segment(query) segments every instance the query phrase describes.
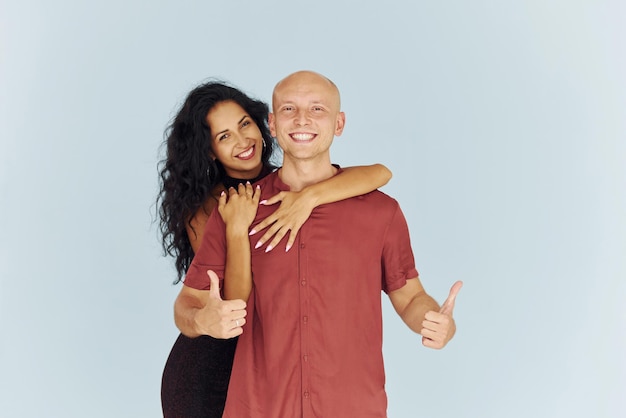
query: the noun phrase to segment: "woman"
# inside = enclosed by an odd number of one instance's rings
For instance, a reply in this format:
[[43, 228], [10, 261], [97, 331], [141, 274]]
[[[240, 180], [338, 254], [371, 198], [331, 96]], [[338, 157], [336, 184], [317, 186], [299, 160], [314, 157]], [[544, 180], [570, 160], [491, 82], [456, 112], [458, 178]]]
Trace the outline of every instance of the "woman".
[[[166, 133], [167, 156], [160, 164], [161, 189], [158, 197], [160, 225], [165, 253], [174, 256], [178, 276], [175, 284], [181, 280], [202, 240], [206, 219], [217, 206], [226, 224], [248, 229], [255, 213], [259, 194], [247, 182], [252, 183], [276, 169], [271, 160], [275, 144], [267, 125], [268, 107], [264, 102], [252, 99], [237, 89], [220, 82], [207, 82], [191, 91]], [[165, 366], [161, 394], [164, 417], [221, 417], [223, 410], [237, 338], [218, 339], [205, 335], [195, 338], [188, 338], [181, 334], [175, 343]], [[281, 203], [278, 209], [256, 229], [269, 228], [258, 242], [269, 243], [267, 249], [271, 250], [289, 231], [286, 247], [291, 247], [301, 226], [306, 220], [315, 206], [336, 201], [369, 192], [385, 184], [392, 174], [382, 165], [347, 168], [337, 176], [298, 192], [282, 192], [262, 204]], [[222, 296], [226, 299], [247, 299], [252, 285], [249, 263], [240, 260], [249, 260], [249, 242], [246, 234], [245, 241], [239, 240], [236, 247], [230, 247]], [[235, 274], [228, 273], [231, 248], [239, 261], [233, 269], [241, 269]]]

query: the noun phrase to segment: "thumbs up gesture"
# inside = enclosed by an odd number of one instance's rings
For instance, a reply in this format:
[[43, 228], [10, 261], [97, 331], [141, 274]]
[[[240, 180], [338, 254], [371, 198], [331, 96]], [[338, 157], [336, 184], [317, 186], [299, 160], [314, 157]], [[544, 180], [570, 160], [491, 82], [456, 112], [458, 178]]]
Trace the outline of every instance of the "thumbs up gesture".
[[231, 338], [241, 334], [243, 332], [242, 327], [246, 322], [246, 303], [242, 300], [223, 300], [220, 294], [219, 281], [218, 277], [214, 271], [208, 269], [207, 273], [210, 280], [210, 288], [204, 307], [199, 310], [195, 320], [201, 334], [213, 336], [215, 338]]
[[427, 312], [422, 323], [422, 329], [420, 333], [422, 336], [422, 344], [426, 347], [436, 349], [441, 349], [447, 344], [454, 335], [456, 330], [456, 326], [453, 317], [453, 312], [455, 304], [455, 299], [463, 284], [461, 281], [457, 281], [451, 288], [449, 295], [438, 312], [432, 311]]

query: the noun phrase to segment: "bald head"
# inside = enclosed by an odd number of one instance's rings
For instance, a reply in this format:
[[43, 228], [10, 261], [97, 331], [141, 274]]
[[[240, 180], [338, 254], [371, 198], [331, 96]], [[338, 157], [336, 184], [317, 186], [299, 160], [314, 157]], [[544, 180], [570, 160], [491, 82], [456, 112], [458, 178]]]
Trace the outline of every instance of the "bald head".
[[331, 177], [336, 171], [330, 160], [330, 147], [335, 137], [342, 135], [345, 123], [345, 115], [340, 109], [340, 99], [339, 92], [335, 84], [320, 74], [309, 71], [299, 71], [286, 77], [275, 85], [273, 96], [273, 108], [267, 119], [271, 134], [276, 139], [283, 152], [283, 164], [281, 170], [281, 179], [294, 190], [300, 190], [304, 187]]
[[274, 89], [272, 98], [273, 104], [273, 108], [276, 109], [277, 103], [281, 102], [285, 95], [295, 95], [314, 92], [318, 94], [335, 107], [338, 112], [340, 109], [340, 94], [336, 85], [328, 78], [316, 72], [304, 70], [296, 72], [289, 75], [277, 83]]

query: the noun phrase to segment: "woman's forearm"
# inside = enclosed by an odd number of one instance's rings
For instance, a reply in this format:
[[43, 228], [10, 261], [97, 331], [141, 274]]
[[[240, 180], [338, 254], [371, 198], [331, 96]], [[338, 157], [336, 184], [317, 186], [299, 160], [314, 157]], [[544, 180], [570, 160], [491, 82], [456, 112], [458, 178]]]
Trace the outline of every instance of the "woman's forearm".
[[339, 174], [322, 182], [307, 187], [302, 192], [309, 197], [314, 207], [324, 204], [338, 201], [368, 193], [388, 183], [392, 176], [391, 171], [381, 164], [373, 164], [375, 165], [347, 167]]
[[243, 230], [232, 230], [236, 228], [227, 228], [226, 234], [227, 252], [224, 279], [224, 297], [229, 300], [236, 299], [248, 300], [252, 287], [251, 259], [250, 250], [250, 243], [247, 229]]

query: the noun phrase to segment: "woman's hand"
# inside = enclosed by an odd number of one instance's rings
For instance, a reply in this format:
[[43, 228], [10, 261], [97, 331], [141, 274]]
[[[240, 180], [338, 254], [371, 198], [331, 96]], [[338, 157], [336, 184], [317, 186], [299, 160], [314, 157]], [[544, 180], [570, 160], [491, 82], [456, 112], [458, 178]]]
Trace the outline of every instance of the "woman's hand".
[[267, 206], [281, 202], [280, 207], [273, 213], [256, 226], [250, 233], [251, 236], [269, 226], [271, 226], [256, 244], [254, 248], [258, 248], [271, 239], [272, 239], [265, 251], [268, 252], [275, 248], [284, 236], [290, 231], [285, 251], [289, 251], [295, 241], [299, 230], [303, 224], [309, 217], [313, 209], [316, 205], [314, 200], [309, 194], [304, 191], [300, 192], [283, 191], [260, 203]]
[[249, 182], [245, 184], [239, 184], [237, 190], [232, 187], [226, 192], [222, 192], [219, 199], [218, 210], [222, 218], [226, 225], [227, 229], [237, 230], [238, 229], [247, 231], [255, 218], [261, 194], [260, 186], [256, 186], [255, 190]]

